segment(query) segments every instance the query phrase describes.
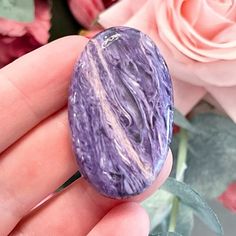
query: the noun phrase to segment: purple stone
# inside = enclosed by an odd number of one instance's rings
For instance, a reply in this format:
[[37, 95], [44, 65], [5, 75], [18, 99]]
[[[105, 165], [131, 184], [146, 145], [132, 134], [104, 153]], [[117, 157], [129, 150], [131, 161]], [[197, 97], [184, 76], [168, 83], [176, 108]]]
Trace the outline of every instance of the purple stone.
[[124, 27], [114, 27], [101, 32], [89, 41], [75, 67], [69, 94], [69, 119], [72, 135], [73, 147], [81, 174], [102, 194], [112, 198], [124, 198], [139, 194], [152, 184], [160, 172], [168, 153], [168, 147], [172, 137], [173, 107], [172, 86], [169, 73], [165, 62], [154, 43], [148, 36], [135, 29]]

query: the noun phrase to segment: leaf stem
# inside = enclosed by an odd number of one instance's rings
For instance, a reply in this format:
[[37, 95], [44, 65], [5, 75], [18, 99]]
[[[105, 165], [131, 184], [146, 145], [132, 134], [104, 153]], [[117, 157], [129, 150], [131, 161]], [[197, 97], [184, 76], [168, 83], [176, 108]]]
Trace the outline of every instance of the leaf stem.
[[[179, 148], [177, 156], [176, 175], [176, 179], [179, 181], [183, 181], [184, 177], [184, 173], [186, 169], [187, 150], [188, 140], [187, 136], [187, 132], [185, 129], [181, 128], [180, 133], [180, 137]], [[175, 196], [174, 195], [172, 202], [172, 207], [170, 215], [169, 228], [168, 227], [169, 232], [175, 232], [176, 225], [178, 212], [179, 208], [179, 198]]]

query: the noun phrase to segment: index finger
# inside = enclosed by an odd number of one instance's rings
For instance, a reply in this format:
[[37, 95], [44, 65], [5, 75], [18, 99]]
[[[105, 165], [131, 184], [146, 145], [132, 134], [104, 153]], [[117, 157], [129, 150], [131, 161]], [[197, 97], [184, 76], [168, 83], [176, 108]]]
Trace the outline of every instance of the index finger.
[[75, 61], [83, 49], [87, 42], [86, 38], [79, 36], [70, 36], [55, 41], [40, 48], [24, 56], [5, 67], [0, 70], [0, 122], [1, 126], [0, 145], [0, 153], [13, 143], [42, 120], [61, 108], [66, 104], [68, 86]]
[[98, 193], [84, 178], [80, 178], [57, 195], [34, 210], [20, 222], [12, 232], [11, 236], [16, 236], [20, 234], [25, 235], [80, 235], [87, 235], [98, 222], [114, 207], [125, 202], [139, 202], [147, 198], [159, 188], [170, 174], [172, 163], [172, 155], [170, 150], [167, 157], [167, 158], [157, 178], [151, 186], [139, 195], [124, 200], [110, 199]]

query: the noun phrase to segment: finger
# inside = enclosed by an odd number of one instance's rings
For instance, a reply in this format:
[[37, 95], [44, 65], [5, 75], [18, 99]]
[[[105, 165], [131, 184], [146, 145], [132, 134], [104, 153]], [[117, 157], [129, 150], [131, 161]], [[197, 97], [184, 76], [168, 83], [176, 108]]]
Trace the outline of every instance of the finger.
[[63, 110], [43, 122], [17, 142], [6, 151], [0, 158], [0, 231], [0, 235], [5, 235], [9, 233], [23, 216], [29, 212], [31, 208], [52, 192], [70, 177], [78, 168], [72, 153], [69, 135], [69, 128], [67, 124], [67, 111]]
[[[86, 182], [83, 178], [80, 178], [59, 195], [51, 199], [39, 208], [34, 211], [23, 220], [15, 229], [13, 235], [16, 235], [20, 233], [23, 235], [41, 235], [84, 235], [88, 234], [91, 229], [95, 226], [104, 215], [114, 207], [125, 201], [109, 199], [101, 195], [92, 188], [90, 184]], [[170, 151], [168, 157], [157, 179], [152, 186], [143, 193], [138, 196], [131, 198], [126, 201], [140, 201], [150, 196], [166, 179], [170, 172], [172, 164], [172, 156]]]
[[64, 106], [67, 100], [67, 94], [68, 86], [75, 61], [78, 56], [83, 49], [87, 41], [85, 38], [77, 36], [71, 36], [57, 40], [26, 55], [17, 60], [0, 70], [0, 114], [1, 134], [5, 134], [0, 136], [0, 153], [30, 129], [46, 117]]
[[107, 213], [89, 233], [88, 236], [125, 236], [147, 236], [149, 232], [149, 219], [147, 214], [143, 208], [139, 204], [130, 202], [128, 203], [120, 204]]

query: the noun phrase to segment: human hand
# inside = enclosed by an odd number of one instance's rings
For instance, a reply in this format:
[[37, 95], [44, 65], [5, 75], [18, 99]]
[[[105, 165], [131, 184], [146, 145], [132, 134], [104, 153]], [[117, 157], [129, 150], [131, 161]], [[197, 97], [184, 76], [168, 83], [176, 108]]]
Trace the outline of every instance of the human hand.
[[167, 160], [160, 174], [154, 184], [142, 194], [128, 200], [115, 200], [104, 197], [95, 191], [88, 182], [81, 178], [37, 208], [32, 210], [35, 206], [52, 193], [74, 173], [78, 168], [71, 149], [66, 107], [68, 86], [75, 61], [87, 42], [86, 38], [75, 36], [60, 39], [24, 56], [0, 70], [0, 185], [0, 236], [11, 235], [86, 235], [95, 236], [100, 235], [104, 236], [108, 235], [137, 236], [147, 235], [149, 230], [149, 221], [147, 215], [137, 202], [141, 201], [152, 193], [162, 184], [169, 174], [172, 163], [171, 153], [169, 153]]

